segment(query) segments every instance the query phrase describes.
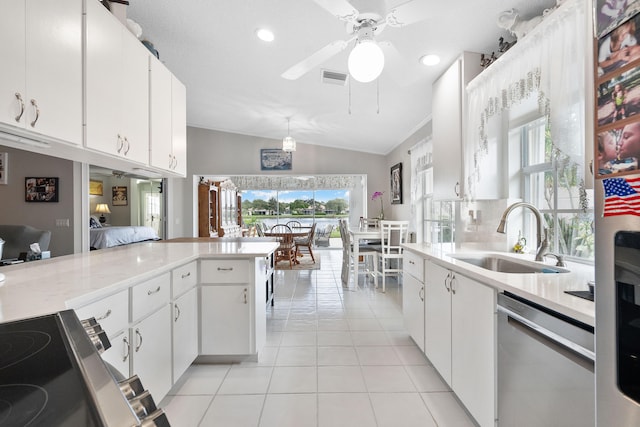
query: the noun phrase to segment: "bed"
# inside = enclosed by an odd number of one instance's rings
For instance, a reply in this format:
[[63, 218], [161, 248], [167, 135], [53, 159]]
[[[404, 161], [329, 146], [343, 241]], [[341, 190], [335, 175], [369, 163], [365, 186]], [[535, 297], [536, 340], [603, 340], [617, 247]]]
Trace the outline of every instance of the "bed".
[[146, 226], [108, 226], [110, 227], [90, 228], [90, 245], [91, 249], [100, 249], [151, 240], [159, 240], [159, 237], [153, 228]]

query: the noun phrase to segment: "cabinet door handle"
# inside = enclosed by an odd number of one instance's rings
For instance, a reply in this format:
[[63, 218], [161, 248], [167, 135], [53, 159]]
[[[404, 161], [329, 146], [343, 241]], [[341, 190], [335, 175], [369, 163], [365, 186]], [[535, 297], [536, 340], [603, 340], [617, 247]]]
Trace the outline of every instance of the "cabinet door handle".
[[126, 337], [125, 338], [124, 336], [123, 341], [126, 347], [126, 351], [127, 350], [124, 356], [122, 361], [125, 362], [128, 358], [130, 355], [130, 350], [131, 346]]
[[130, 149], [130, 144], [127, 137], [124, 137], [124, 141], [126, 144], [126, 148], [124, 152], [124, 155], [127, 155]]
[[456, 294], [456, 291], [454, 287], [454, 284], [456, 281], [455, 275], [452, 274], [450, 282], [451, 293]]
[[460, 197], [460, 183], [458, 182], [457, 181], [454, 187], [454, 191], [457, 197]]
[[244, 298], [244, 304], [247, 304], [248, 302], [247, 296], [248, 290], [247, 288], [244, 288], [243, 296]]
[[35, 110], [36, 115], [33, 121], [30, 123], [31, 127], [35, 127], [37, 120], [38, 122], [40, 112], [39, 108], [35, 99], [31, 99], [31, 103]]
[[108, 309], [105, 313], [105, 314], [101, 316], [96, 318], [97, 321], [103, 320], [107, 318], [112, 314], [112, 310], [110, 309]]
[[143, 341], [142, 335], [140, 333], [138, 328], [136, 328], [135, 333], [139, 340], [138, 344], [136, 344], [135, 352], [138, 352], [140, 349], [142, 345]]
[[449, 272], [446, 277], [444, 281], [445, 288], [446, 288], [448, 292], [450, 291], [450, 287], [448, 283], [451, 277], [451, 273]]
[[220, 271], [233, 271], [233, 267], [229, 267], [225, 268], [221, 267], [218, 267], [217, 270]]
[[424, 286], [422, 286], [419, 292], [419, 296], [422, 302], [423, 300], [424, 302]]
[[117, 137], [117, 153], [120, 154], [124, 146], [124, 142], [120, 134], [118, 134]]
[[590, 172], [592, 175], [592, 176], [594, 175], [594, 171], [593, 164], [594, 162], [592, 158], [589, 163], [589, 166]]
[[157, 293], [161, 290], [161, 286], [159, 286], [154, 290], [149, 290], [148, 293], [149, 296], [153, 294]]
[[178, 305], [176, 303], [175, 305], [175, 311], [176, 313], [174, 318], [174, 322], [177, 322], [181, 314], [181, 312]]
[[16, 91], [15, 96], [18, 101], [19, 101], [20, 105], [20, 113], [15, 117], [15, 121], [18, 122], [20, 121], [22, 116], [23, 116], [25, 110], [25, 106], [24, 101], [20, 93]]
[[187, 272], [189, 273], [183, 274], [182, 273], [181, 278], [184, 279], [190, 276], [191, 274], [191, 272]]

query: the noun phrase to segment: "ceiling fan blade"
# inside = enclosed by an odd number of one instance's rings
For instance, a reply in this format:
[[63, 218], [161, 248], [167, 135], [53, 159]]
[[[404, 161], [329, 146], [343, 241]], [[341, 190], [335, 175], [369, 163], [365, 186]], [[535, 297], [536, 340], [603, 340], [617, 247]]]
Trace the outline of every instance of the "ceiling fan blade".
[[420, 1], [410, 1], [394, 8], [386, 15], [386, 22], [392, 27], [400, 27], [412, 24], [423, 20], [430, 16], [429, 12], [433, 12], [433, 7], [429, 7], [430, 2]]
[[407, 60], [390, 41], [385, 40], [378, 43], [385, 55], [385, 68], [383, 72], [388, 74], [399, 86], [406, 87], [414, 83], [424, 76], [423, 68], [417, 60], [413, 63]]
[[284, 72], [281, 76], [282, 77], [289, 80], [296, 80], [314, 68], [318, 66], [346, 48], [346, 47], [352, 39], [347, 41], [341, 40], [334, 41], [317, 51], [305, 59], [296, 64]]
[[355, 21], [359, 13], [348, 1], [344, 0], [312, 0], [333, 15], [343, 21], [350, 22]]

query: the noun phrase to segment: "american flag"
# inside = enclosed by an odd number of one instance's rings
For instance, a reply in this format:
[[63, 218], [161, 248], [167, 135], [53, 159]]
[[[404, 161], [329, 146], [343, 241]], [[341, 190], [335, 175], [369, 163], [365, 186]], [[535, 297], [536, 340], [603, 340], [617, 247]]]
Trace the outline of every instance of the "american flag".
[[605, 195], [604, 210], [604, 216], [631, 215], [640, 216], [640, 177], [635, 178], [613, 178], [603, 179], [603, 183]]

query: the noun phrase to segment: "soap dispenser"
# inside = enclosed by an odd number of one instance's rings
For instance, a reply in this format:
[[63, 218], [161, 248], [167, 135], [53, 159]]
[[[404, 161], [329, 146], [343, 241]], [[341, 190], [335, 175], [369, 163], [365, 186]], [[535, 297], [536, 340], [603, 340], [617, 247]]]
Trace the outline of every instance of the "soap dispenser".
[[515, 253], [522, 254], [525, 252], [526, 248], [526, 238], [522, 236], [521, 232], [519, 229], [518, 239], [515, 245], [513, 246], [513, 250]]

